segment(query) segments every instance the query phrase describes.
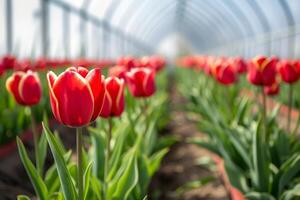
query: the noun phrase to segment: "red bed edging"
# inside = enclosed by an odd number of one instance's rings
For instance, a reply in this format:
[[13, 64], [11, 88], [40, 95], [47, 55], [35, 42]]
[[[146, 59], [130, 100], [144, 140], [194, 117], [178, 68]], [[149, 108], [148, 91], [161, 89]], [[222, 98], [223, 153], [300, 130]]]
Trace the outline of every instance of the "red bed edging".
[[217, 167], [217, 168], [222, 178], [225, 185], [226, 190], [230, 193], [231, 200], [246, 200], [246, 199], [242, 193], [236, 188], [231, 185], [226, 172], [224, 165], [224, 160], [220, 157], [216, 155], [213, 156], [213, 161], [216, 163]]

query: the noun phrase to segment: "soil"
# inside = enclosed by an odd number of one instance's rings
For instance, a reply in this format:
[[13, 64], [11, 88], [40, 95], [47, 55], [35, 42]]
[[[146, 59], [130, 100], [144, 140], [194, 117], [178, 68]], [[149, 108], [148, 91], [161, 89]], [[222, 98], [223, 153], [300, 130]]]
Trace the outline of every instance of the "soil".
[[[168, 126], [169, 131], [165, 132], [165, 134], [172, 134], [181, 138], [179, 142], [171, 147], [169, 152], [163, 160], [161, 167], [154, 177], [150, 185], [150, 199], [167, 200], [230, 200], [229, 196], [220, 177], [217, 173], [197, 164], [198, 158], [208, 157], [212, 158], [213, 155], [207, 151], [187, 142], [186, 139], [192, 137], [206, 137], [197, 130], [196, 123], [188, 119], [186, 113], [182, 111], [183, 109], [179, 107], [184, 105], [185, 101], [176, 92], [174, 87], [171, 93], [172, 94], [171, 103], [171, 121]], [[211, 176], [215, 177], [214, 181], [197, 188], [186, 190], [178, 194], [176, 191], [179, 187], [192, 181], [200, 180], [206, 177], [211, 177]]]

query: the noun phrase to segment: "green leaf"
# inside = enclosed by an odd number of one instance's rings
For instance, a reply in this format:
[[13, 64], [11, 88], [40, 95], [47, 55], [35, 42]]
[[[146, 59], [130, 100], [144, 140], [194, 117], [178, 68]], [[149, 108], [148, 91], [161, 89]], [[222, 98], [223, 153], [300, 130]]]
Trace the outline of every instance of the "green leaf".
[[166, 136], [160, 137], [154, 147], [154, 152], [158, 151], [165, 148], [169, 147], [173, 145], [179, 141], [180, 141], [180, 138], [179, 137], [174, 135], [169, 135], [171, 136]]
[[43, 171], [46, 158], [47, 152], [47, 146], [48, 148], [47, 140], [45, 134], [42, 134], [39, 140], [38, 147], [39, 165], [43, 175]]
[[198, 146], [206, 149], [218, 155], [220, 155], [218, 148], [210, 141], [205, 141], [201, 138], [189, 138], [188, 142], [189, 142]]
[[[51, 194], [59, 190], [60, 185], [60, 181], [58, 175], [57, 169], [55, 164], [51, 166], [46, 173], [45, 178], [45, 182], [49, 192], [49, 194]], [[72, 151], [71, 150], [64, 155], [64, 159], [66, 163], [69, 163], [70, 160], [72, 155]]]
[[24, 146], [22, 142], [18, 136], [17, 138], [17, 143], [20, 157], [28, 175], [32, 183], [36, 193], [38, 197], [42, 200], [46, 200], [48, 196], [48, 193], [47, 188], [45, 184], [40, 176], [32, 163], [29, 158], [26, 151]]
[[65, 200], [63, 198], [63, 194], [60, 192], [55, 192], [57, 193], [52, 193], [54, 194], [50, 195], [49, 200]]
[[165, 148], [161, 150], [152, 155], [149, 159], [149, 165], [148, 167], [149, 171], [149, 175], [150, 177], [154, 175], [154, 174], [157, 170], [158, 169], [163, 158], [168, 152], [170, 150], [167, 148]]
[[299, 199], [300, 195], [300, 183], [299, 183], [296, 185], [292, 188], [293, 189], [287, 190], [280, 196], [280, 200], [292, 200]]
[[89, 190], [90, 181], [91, 177], [91, 171], [93, 162], [90, 162], [88, 165], [84, 174], [84, 200], [87, 199], [87, 195]]
[[279, 171], [275, 178], [275, 182], [278, 178], [279, 182], [278, 185], [278, 189], [275, 191], [278, 191], [278, 195], [280, 195], [283, 191], [283, 190], [292, 180], [300, 171], [300, 157], [299, 153], [295, 153], [294, 155], [283, 164], [279, 170]]
[[93, 175], [91, 177], [91, 183], [90, 181], [91, 188], [94, 193], [96, 196], [98, 200], [102, 200], [102, 196], [101, 194], [102, 190], [102, 186], [99, 179], [95, 178], [97, 177]]
[[[121, 166], [118, 175], [120, 176], [116, 176], [112, 185], [109, 185], [108, 192], [109, 195], [113, 194], [112, 195], [112, 199], [118, 200], [121, 199], [126, 200], [131, 192], [138, 182], [138, 169], [137, 164], [136, 149], [130, 149], [128, 154], [124, 157], [124, 161]], [[107, 199], [111, 199], [108, 196]]]
[[215, 177], [211, 176], [208, 176], [204, 177], [199, 180], [190, 181], [188, 182], [176, 189], [176, 194], [177, 196], [181, 196], [182, 194], [186, 192], [194, 189], [199, 188], [209, 183], [210, 183], [215, 180]]
[[260, 132], [260, 127], [261, 123], [260, 122], [257, 124], [257, 128], [255, 133], [253, 136], [253, 156], [254, 174], [254, 178], [256, 185], [258, 191], [263, 192], [268, 192], [269, 190], [269, 184], [270, 180], [269, 175], [270, 177], [269, 160], [267, 153], [268, 149], [267, 148], [267, 144], [263, 142], [264, 138], [264, 136], [263, 132]]
[[61, 148], [60, 148], [56, 138], [53, 135], [49, 129], [43, 123], [43, 127], [49, 144], [52, 154], [54, 158], [58, 173], [60, 179], [61, 185], [65, 200], [75, 200], [77, 199], [77, 195], [74, 184], [73, 184], [71, 175], [67, 168], [63, 155], [63, 152]]
[[249, 157], [248, 148], [247, 150], [247, 145], [244, 144], [241, 140], [236, 132], [227, 130], [224, 131], [227, 131], [227, 135], [228, 135], [232, 143], [239, 155], [247, 165], [249, 169], [250, 167], [251, 169], [251, 162]]
[[105, 148], [105, 137], [103, 132], [101, 132], [97, 129], [90, 127], [88, 129], [91, 135], [92, 141], [92, 145], [91, 149], [93, 161], [94, 161], [93, 168], [93, 174], [97, 176], [100, 180], [103, 180], [104, 174], [104, 166], [105, 154], [104, 156]]
[[120, 127], [116, 132], [117, 137], [116, 140], [109, 163], [110, 168], [108, 178], [108, 180], [111, 180], [114, 176], [116, 172], [118, 169], [121, 158], [121, 156], [123, 152], [124, 144], [125, 144], [128, 132], [128, 123], [123, 123], [118, 127]]
[[17, 200], [30, 200], [30, 198], [28, 196], [24, 195], [18, 195], [17, 198]]
[[251, 193], [247, 193], [245, 196], [246, 199], [249, 200], [277, 200], [274, 197], [267, 193], [249, 192]]

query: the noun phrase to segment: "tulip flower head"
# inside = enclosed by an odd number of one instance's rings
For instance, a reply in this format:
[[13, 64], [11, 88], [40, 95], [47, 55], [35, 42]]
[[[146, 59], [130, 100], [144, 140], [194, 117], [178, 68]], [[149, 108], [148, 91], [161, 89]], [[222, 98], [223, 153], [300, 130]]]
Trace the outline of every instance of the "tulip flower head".
[[212, 70], [212, 74], [216, 79], [218, 82], [224, 85], [229, 85], [235, 83], [237, 80], [237, 74], [235, 70], [230, 64], [227, 60], [219, 60], [215, 65]]
[[20, 72], [22, 71], [15, 72], [7, 79], [6, 83], [6, 87], [8, 91], [12, 94], [16, 102], [21, 105], [31, 106], [39, 103], [39, 102], [41, 98], [42, 92], [40, 80], [37, 74], [37, 73], [30, 71], [25, 72]]
[[157, 72], [164, 68], [164, 67], [166, 63], [165, 59], [159, 56], [145, 56], [140, 59], [140, 66], [143, 67], [147, 67], [152, 69], [156, 71]]
[[247, 72], [248, 68], [247, 63], [240, 57], [236, 57], [238, 58], [234, 58], [232, 61], [232, 63], [235, 68], [239, 74], [242, 74]]
[[264, 93], [268, 95], [269, 96], [274, 96], [279, 94], [280, 90], [280, 86], [278, 82], [276, 80], [272, 85], [268, 86], [265, 86], [264, 89]]
[[108, 73], [110, 77], [117, 77], [121, 79], [125, 79], [125, 74], [127, 70], [125, 66], [120, 65], [116, 65], [118, 66], [110, 67]]
[[126, 57], [120, 57], [117, 62], [117, 65], [121, 65], [126, 67], [127, 70], [129, 70], [133, 68], [138, 67], [140, 65], [138, 60], [137, 60], [134, 58], [130, 56]]
[[151, 69], [147, 68], [136, 68], [126, 73], [126, 80], [130, 91], [133, 96], [138, 97], [148, 97], [154, 94], [156, 90], [155, 79], [155, 71]]
[[47, 75], [50, 96], [51, 106], [52, 110], [55, 117], [59, 122], [65, 125], [72, 127], [78, 127], [86, 125], [97, 118], [100, 113], [103, 103], [105, 91], [104, 84], [104, 76], [102, 76], [99, 67], [89, 71], [85, 68], [81, 67], [70, 67], [65, 71], [58, 76], [56, 76], [51, 70]]
[[247, 77], [249, 82], [255, 85], [262, 86], [268, 86], [272, 85], [275, 81], [276, 77], [276, 66], [277, 62], [276, 59], [264, 57], [265, 56], [259, 56], [251, 60], [249, 67], [248, 75]]
[[100, 116], [104, 118], [114, 117], [118, 117], [119, 116], [123, 113], [125, 105], [124, 90], [124, 88], [125, 84], [123, 79], [120, 79], [116, 77], [108, 77], [105, 81], [105, 89], [106, 89], [104, 101], [103, 106], [100, 113]]
[[14, 56], [10, 55], [8, 55], [4, 56], [1, 60], [1, 62], [4, 68], [4, 69], [8, 70], [6, 69], [14, 69], [17, 62], [16, 58]]
[[292, 84], [298, 81], [300, 77], [300, 73], [297, 68], [296, 65], [296, 63], [291, 61], [285, 60], [283, 60], [278, 63], [278, 70], [282, 80], [287, 83], [290, 84]]

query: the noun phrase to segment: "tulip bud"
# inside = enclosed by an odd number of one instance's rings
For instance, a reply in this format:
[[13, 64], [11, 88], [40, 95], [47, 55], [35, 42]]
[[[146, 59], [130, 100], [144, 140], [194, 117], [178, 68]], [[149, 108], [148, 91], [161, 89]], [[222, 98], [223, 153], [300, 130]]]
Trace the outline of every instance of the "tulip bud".
[[124, 80], [116, 77], [110, 77], [105, 80], [105, 89], [106, 89], [104, 101], [102, 109], [101, 108], [100, 116], [105, 118], [112, 117], [117, 117], [121, 115], [124, 110], [125, 103], [124, 92]]
[[51, 106], [53, 113], [55, 117], [59, 122], [71, 127], [78, 127], [86, 125], [97, 118], [101, 110], [103, 103], [105, 91], [104, 84], [104, 76], [101, 75], [101, 71], [97, 68], [90, 71], [84, 68], [80, 67], [76, 68], [75, 67], [71, 67], [62, 73], [57, 77], [53, 72], [49, 72], [47, 76], [50, 96]]
[[264, 89], [264, 93], [268, 95], [269, 96], [274, 96], [279, 94], [280, 90], [280, 86], [278, 82], [277, 81], [275, 82], [271, 85], [269, 86], [265, 86]]
[[276, 77], [276, 60], [272, 58], [268, 58], [261, 56], [255, 57], [257, 58], [252, 59], [249, 66], [248, 75], [247, 77], [249, 82], [255, 85], [264, 86], [268, 86], [272, 85], [275, 81]]
[[283, 60], [278, 63], [278, 70], [282, 80], [287, 83], [290, 84], [292, 84], [298, 81], [300, 77], [300, 73], [296, 67], [296, 63], [287, 60]]
[[134, 69], [133, 69], [129, 72], [126, 73], [126, 80], [130, 91], [133, 96], [138, 97], [148, 97], [154, 94], [156, 89], [155, 82], [155, 71], [148, 68], [136, 68]]
[[6, 84], [7, 89], [13, 96], [17, 103], [21, 105], [25, 105], [30, 106], [37, 104], [38, 104], [41, 98], [42, 92], [40, 80], [37, 74], [29, 70], [26, 73], [22, 72], [15, 72], [7, 79]]

